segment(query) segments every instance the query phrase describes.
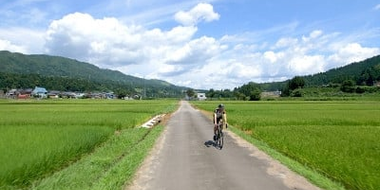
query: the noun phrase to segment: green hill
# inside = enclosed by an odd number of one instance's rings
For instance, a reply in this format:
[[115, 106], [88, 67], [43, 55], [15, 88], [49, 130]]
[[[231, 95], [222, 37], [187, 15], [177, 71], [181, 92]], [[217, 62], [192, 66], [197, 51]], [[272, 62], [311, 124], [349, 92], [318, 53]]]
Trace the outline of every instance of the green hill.
[[21, 88], [31, 88], [35, 86], [43, 86], [51, 90], [86, 91], [106, 90], [111, 91], [122, 90], [129, 94], [144, 92], [145, 96], [172, 97], [180, 96], [181, 92], [184, 87], [179, 87], [161, 80], [148, 80], [124, 74], [118, 71], [106, 69], [101, 69], [91, 64], [67, 58], [57, 56], [41, 55], [26, 55], [19, 53], [12, 53], [8, 51], [0, 51], [0, 89]]
[[[311, 75], [303, 76], [302, 77], [305, 81], [305, 87], [312, 87], [325, 86], [331, 84], [341, 84], [347, 80], [353, 80], [358, 85], [365, 85], [372, 86], [376, 81], [380, 83], [380, 55], [358, 62], [355, 62], [339, 68], [335, 68], [324, 72]], [[289, 80], [285, 81], [259, 84], [263, 90], [269, 90], [267, 91], [277, 90], [281, 90], [287, 84]]]
[[375, 81], [380, 81], [380, 55], [362, 61], [353, 63], [352, 63], [343, 67], [332, 69], [326, 72], [308, 76], [304, 77], [307, 86], [317, 86], [326, 85], [330, 83], [336, 83], [340, 84], [347, 80], [351, 80], [355, 81], [359, 85], [365, 85], [372, 86]]

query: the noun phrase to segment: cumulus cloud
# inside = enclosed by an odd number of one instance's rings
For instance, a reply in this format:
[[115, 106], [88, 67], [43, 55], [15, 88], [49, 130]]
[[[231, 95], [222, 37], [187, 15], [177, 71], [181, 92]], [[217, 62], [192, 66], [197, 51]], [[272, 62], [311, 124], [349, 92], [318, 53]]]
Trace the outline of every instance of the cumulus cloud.
[[[65, 16], [61, 19], [53, 21], [50, 25], [46, 35], [46, 42], [45, 46], [46, 50], [49, 54], [55, 54], [90, 62], [104, 68], [118, 69], [126, 73], [142, 77], [155, 78], [160, 78], [175, 77], [202, 67], [211, 59], [227, 48], [227, 47], [214, 38], [205, 36], [196, 38], [194, 36], [198, 29], [195, 25], [179, 25], [165, 31], [158, 28], [148, 29], [138, 25], [127, 25], [114, 18], [107, 18], [97, 19], [88, 14], [82, 13], [74, 13]], [[199, 4], [185, 14], [195, 15], [194, 19], [209, 21], [213, 20], [215, 16], [210, 4]]]
[[174, 17], [176, 21], [186, 26], [191, 25], [195, 25], [199, 22], [203, 21], [210, 22], [214, 20], [218, 20], [220, 16], [218, 13], [214, 12], [213, 7], [212, 5], [205, 3], [200, 3], [189, 11], [185, 12], [186, 11], [181, 11], [177, 13], [176, 13]]
[[[360, 61], [375, 55], [380, 54], [380, 49], [364, 47], [357, 43], [347, 43], [347, 39], [338, 38], [339, 33], [326, 34], [320, 30], [314, 30], [308, 34], [297, 37], [284, 37], [279, 39], [272, 44], [267, 44], [268, 47], [263, 49], [254, 44], [245, 44], [241, 41], [237, 40], [235, 45], [224, 53], [232, 60], [227, 68], [234, 68], [229, 76], [237, 77], [239, 75], [241, 79], [245, 79], [257, 82], [266, 82], [282, 80], [290, 78], [296, 75], [306, 75], [326, 71], [330, 69], [348, 64], [356, 61]], [[230, 40], [234, 38], [229, 38]]]
[[29, 54], [32, 53], [39, 53], [43, 52], [44, 37], [44, 31], [37, 31], [29, 29], [22, 28], [16, 27], [10, 27], [12, 28], [1, 29], [0, 27], [0, 49], [2, 49], [12, 51]]
[[197, 28], [192, 26], [181, 26], [175, 27], [168, 31], [162, 31], [158, 29], [147, 30], [140, 26], [130, 25], [128, 26], [121, 23], [115, 18], [94, 19], [91, 15], [82, 13], [74, 13], [66, 16], [59, 20], [53, 21], [49, 27], [46, 36], [46, 44], [45, 46], [49, 54], [56, 54], [88, 61], [100, 65], [107, 66], [105, 64], [117, 66], [128, 64], [139, 64], [150, 60], [152, 56], [157, 54], [170, 49], [170, 47], [165, 48], [165, 46], [177, 46], [189, 41], [197, 30]]
[[46, 43], [45, 47], [47, 48], [48, 53], [61, 55], [74, 58], [78, 58], [84, 60], [88, 58], [95, 59], [97, 58], [102, 61], [111, 59], [109, 63], [119, 63], [118, 59], [122, 60], [127, 63], [137, 59], [137, 60], [141, 59], [141, 53], [138, 52], [141, 39], [141, 28], [137, 26], [126, 26], [120, 23], [117, 19], [113, 18], [94, 19], [90, 14], [74, 13], [66, 16], [61, 19], [52, 22], [47, 32]]
[[371, 57], [375, 55], [380, 54], [380, 49], [378, 48], [374, 48], [362, 47], [360, 44], [356, 43], [351, 43], [347, 44], [333, 44], [331, 48], [334, 53], [332, 55], [328, 56], [327, 61], [334, 66], [339, 66], [339, 64], [343, 62], [346, 63], [351, 63], [361, 61], [369, 57]]
[[206, 37], [202, 37], [191, 41], [182, 46], [182, 47], [175, 50], [168, 55], [168, 59], [165, 61], [169, 64], [195, 64], [206, 61], [219, 53], [223, 48], [214, 38]]
[[306, 55], [298, 55], [294, 57], [289, 61], [288, 66], [290, 73], [292, 73], [296, 75], [300, 75], [316, 73], [324, 71], [324, 65], [326, 64], [323, 56], [319, 55], [312, 55], [314, 56]]
[[11, 44], [13, 43], [7, 40], [4, 40], [0, 39], [0, 50], [6, 50], [14, 52], [26, 52], [26, 47], [13, 44]]
[[[181, 67], [181, 78], [189, 84], [196, 88], [210, 88], [219, 89], [234, 88], [250, 81], [259, 82], [263, 82], [282, 81], [293, 77], [297, 75], [302, 76], [322, 72], [357, 61], [360, 61], [372, 56], [380, 54], [380, 48], [374, 48], [364, 47], [358, 43], [348, 43], [348, 40], [341, 37], [339, 33], [325, 33], [321, 30], [314, 30], [307, 34], [296, 37], [284, 37], [280, 38], [272, 44], [268, 43], [265, 44], [266, 48], [262, 48], [260, 44], [251, 43], [247, 43], [233, 36], [226, 36], [216, 41], [212, 44], [220, 44], [216, 47], [224, 47], [216, 54], [211, 54], [202, 66], [194, 66], [192, 72], [184, 72], [189, 68]], [[182, 83], [182, 79], [168, 76], [169, 81]], [[179, 72], [179, 66], [178, 64], [171, 67], [171, 72]], [[187, 54], [178, 53], [177, 56], [185, 58]]]

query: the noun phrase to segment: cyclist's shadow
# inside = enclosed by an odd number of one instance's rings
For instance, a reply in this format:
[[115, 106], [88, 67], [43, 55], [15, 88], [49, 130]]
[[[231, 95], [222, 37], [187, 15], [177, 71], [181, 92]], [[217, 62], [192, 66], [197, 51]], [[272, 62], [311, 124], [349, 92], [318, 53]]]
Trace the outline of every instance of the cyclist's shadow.
[[216, 144], [213, 140], [209, 140], [205, 142], [204, 145], [209, 148], [211, 146], [215, 147], [216, 149]]

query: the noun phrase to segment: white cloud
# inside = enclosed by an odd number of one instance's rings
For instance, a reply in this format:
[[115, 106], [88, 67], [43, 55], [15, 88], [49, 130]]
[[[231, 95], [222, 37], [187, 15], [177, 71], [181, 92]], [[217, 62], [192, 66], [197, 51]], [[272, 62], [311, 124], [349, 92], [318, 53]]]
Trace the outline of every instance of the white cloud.
[[380, 48], [374, 48], [362, 47], [360, 44], [356, 43], [351, 43], [347, 44], [332, 44], [331, 46], [332, 50], [334, 53], [327, 58], [327, 61], [332, 65], [331, 67], [341, 66], [343, 62], [343, 65], [355, 62], [361, 61], [369, 57], [380, 54]]
[[316, 73], [324, 71], [324, 65], [326, 64], [323, 56], [319, 55], [310, 56], [308, 55], [297, 55], [291, 59], [288, 65], [289, 71], [294, 74], [297, 75], [303, 75]]
[[14, 51], [27, 54], [35, 53], [39, 53], [43, 52], [44, 37], [44, 32], [40, 31], [32, 30], [33, 29], [20, 28], [10, 27], [12, 28], [1, 29], [0, 27], [0, 39], [2, 45], [0, 45], [0, 49], [8, 50], [10, 51]]
[[[125, 57], [127, 55], [136, 60], [136, 52], [139, 48], [139, 42], [141, 39], [140, 33], [141, 29], [137, 26], [123, 26], [118, 20], [114, 18], [94, 19], [91, 15], [80, 13], [75, 13], [66, 16], [59, 20], [53, 21], [49, 27], [46, 36], [46, 44], [45, 46], [49, 54], [56, 54], [79, 59], [86, 60], [92, 57], [91, 59], [100, 59], [99, 61], [115, 58]], [[113, 63], [117, 63], [116, 60], [110, 62]], [[104, 55], [106, 59], [100, 58]]]
[[234, 78], [240, 78], [238, 79], [244, 78], [249, 80], [250, 79], [258, 78], [261, 76], [262, 72], [260, 66], [261, 65], [254, 65], [256, 64], [249, 65], [239, 62], [234, 62], [236, 63], [231, 63], [225, 68], [227, 71], [228, 76]]
[[214, 12], [213, 7], [211, 4], [204, 3], [200, 3], [189, 11], [187, 12], [181, 11], [176, 13], [174, 17], [176, 21], [186, 26], [191, 25], [195, 25], [199, 22], [203, 21], [210, 22], [214, 20], [218, 20], [220, 16], [219, 14]]
[[[315, 30], [306, 35], [299, 37], [282, 37], [272, 44], [268, 44], [268, 47], [263, 49], [251, 44], [242, 44], [240, 40], [236, 41], [239, 42], [223, 54], [234, 61], [224, 61], [230, 63], [229, 68], [237, 68], [227, 76], [235, 77], [239, 76], [240, 80], [246, 81], [265, 82], [283, 80], [298, 75], [306, 75], [326, 71], [332, 68], [346, 65], [355, 61], [360, 61], [375, 55], [380, 54], [379, 48], [373, 48], [363, 47], [357, 43], [348, 43], [346, 39], [338, 38], [340, 34], [338, 33], [325, 34], [320, 30]], [[222, 57], [219, 61], [223, 61], [226, 57]], [[236, 72], [244, 70], [246, 72]]]
[[373, 8], [376, 10], [380, 10], [380, 4], [378, 4]]
[[26, 52], [26, 47], [13, 44], [9, 41], [8, 40], [4, 40], [0, 39], [0, 50], [6, 50], [14, 52]]
[[317, 39], [324, 33], [320, 30], [315, 30], [311, 32], [308, 37], [303, 36], [302, 39], [304, 42], [308, 42], [315, 39]]
[[276, 42], [275, 47], [276, 48], [280, 48], [292, 46], [296, 45], [298, 43], [298, 39], [292, 38], [282, 38]]
[[174, 52], [169, 52], [169, 54], [166, 61], [168, 64], [197, 64], [201, 62], [205, 62], [209, 59], [218, 54], [223, 48], [214, 38], [206, 37], [201, 37], [201, 38], [190, 41], [180, 48], [173, 51]]
[[[157, 28], [149, 29], [136, 25], [126, 25], [114, 18], [95, 19], [91, 15], [82, 13], [74, 13], [64, 16], [62, 19], [53, 21], [50, 25], [46, 35], [46, 43], [45, 48], [49, 54], [55, 54], [90, 62], [104, 68], [118, 69], [126, 73], [146, 78], [156, 78], [171, 79], [200, 68], [207, 63], [211, 59], [227, 48], [214, 38], [205, 36], [198, 38], [194, 38], [194, 35], [198, 30], [196, 26], [176, 26], [166, 31]], [[182, 83], [179, 79], [175, 84]], [[195, 8], [191, 10], [200, 10]]]
[[52, 22], [46, 35], [46, 48], [48, 53], [52, 54], [56, 54], [79, 59], [91, 62], [101, 66], [133, 64], [139, 64], [148, 61], [159, 53], [167, 53], [162, 51], [171, 49], [165, 46], [177, 46], [190, 41], [198, 28], [191, 26], [186, 27], [182, 26], [175, 27], [168, 31], [162, 31], [158, 29], [147, 30], [140, 26], [132, 25], [125, 25], [121, 23], [115, 18], [94, 19], [91, 15], [80, 13], [75, 13], [66, 16], [61, 19]]

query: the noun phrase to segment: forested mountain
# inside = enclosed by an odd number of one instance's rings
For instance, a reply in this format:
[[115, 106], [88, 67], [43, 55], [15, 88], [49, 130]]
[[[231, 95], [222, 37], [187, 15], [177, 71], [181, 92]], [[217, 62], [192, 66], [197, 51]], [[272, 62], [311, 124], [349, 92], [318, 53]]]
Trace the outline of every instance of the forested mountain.
[[184, 87], [179, 87], [164, 81], [158, 80], [148, 80], [124, 74], [120, 72], [107, 69], [101, 69], [91, 64], [67, 58], [57, 56], [41, 55], [26, 55], [19, 53], [13, 53], [6, 51], [0, 51], [0, 89], [21, 88], [32, 88], [35, 86], [43, 86], [50, 90], [73, 91], [122, 91], [121, 93], [131, 94], [136, 93], [143, 93], [148, 97], [175, 97], [180, 96]]
[[[305, 87], [322, 86], [333, 84], [342, 84], [344, 81], [349, 80], [355, 81], [357, 85], [363, 85], [372, 86], [376, 81], [380, 83], [380, 55], [358, 62], [355, 62], [345, 66], [339, 68], [335, 68], [328, 71], [316, 74], [301, 77], [305, 80]], [[267, 83], [259, 84], [263, 90], [273, 91], [274, 90], [280, 90], [291, 80], [287, 80], [287, 81]]]
[[330, 83], [340, 84], [347, 80], [351, 80], [355, 81], [359, 85], [365, 85], [372, 86], [375, 81], [380, 81], [380, 55], [358, 62], [355, 62], [350, 64], [343, 67], [332, 69], [326, 72], [307, 76], [304, 77], [307, 86], [317, 86], [326, 85]]

